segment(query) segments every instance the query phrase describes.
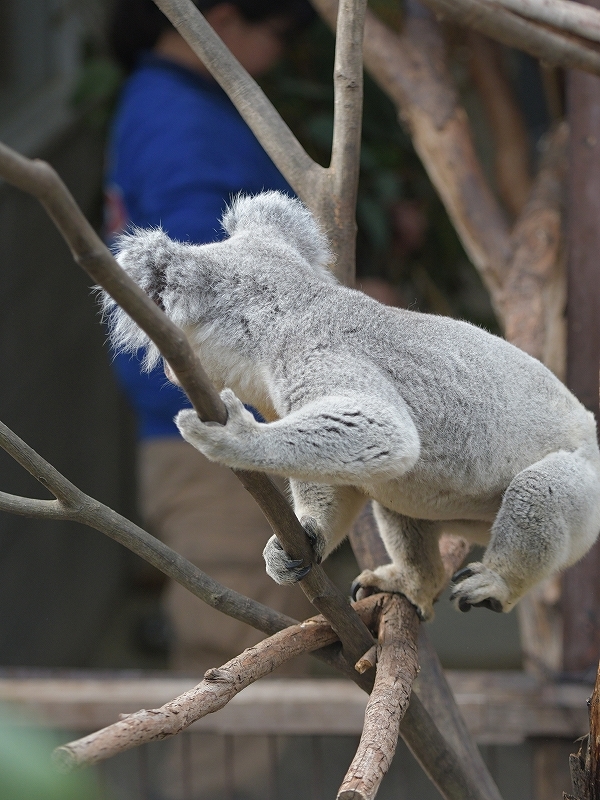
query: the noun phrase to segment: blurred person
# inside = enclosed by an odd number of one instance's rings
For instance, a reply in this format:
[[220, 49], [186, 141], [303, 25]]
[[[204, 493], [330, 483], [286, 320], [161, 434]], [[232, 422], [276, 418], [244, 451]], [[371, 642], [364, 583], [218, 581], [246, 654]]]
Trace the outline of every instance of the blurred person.
[[[174, 239], [204, 244], [220, 238], [219, 219], [227, 204], [235, 195], [273, 189], [293, 193], [226, 95], [195, 54], [151, 0], [118, 0], [111, 21], [110, 42], [114, 54], [127, 74], [109, 139], [106, 185], [106, 233], [109, 241], [130, 226], [161, 226]], [[167, 381], [161, 368], [145, 374], [138, 359], [119, 353], [113, 361], [118, 377], [137, 415], [139, 439], [138, 480], [140, 513], [149, 531], [222, 583], [300, 620], [314, 612], [299, 590], [279, 587], [266, 574], [261, 551], [272, 532], [257, 505], [230, 471], [210, 462], [180, 438], [172, 417], [189, 404], [181, 391]], [[197, 6], [233, 54], [254, 78], [273, 66], [284, 51], [286, 42], [314, 18], [307, 0], [198, 0]], [[165, 603], [174, 633], [170, 656], [171, 667], [201, 675], [208, 668], [220, 665], [263, 637], [247, 626], [209, 608], [175, 582], [167, 582]]]

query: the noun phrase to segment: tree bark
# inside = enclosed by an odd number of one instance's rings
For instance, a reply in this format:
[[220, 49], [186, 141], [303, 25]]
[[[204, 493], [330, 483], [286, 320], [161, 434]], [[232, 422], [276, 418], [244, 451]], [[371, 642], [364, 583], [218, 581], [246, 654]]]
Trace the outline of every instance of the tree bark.
[[390, 595], [384, 600], [379, 625], [379, 652], [375, 682], [365, 713], [365, 722], [359, 746], [338, 793], [338, 800], [372, 800], [391, 764], [397, 745], [400, 724], [408, 706], [413, 682], [418, 672], [418, 663], [416, 642], [419, 624], [414, 607], [404, 598], [398, 595]]
[[[597, 222], [600, 205], [600, 78], [573, 72], [567, 76], [567, 101], [569, 122], [571, 129], [571, 145], [568, 193], [568, 241], [569, 245], [567, 322], [568, 326], [567, 363], [567, 385], [586, 407], [598, 417], [598, 374], [600, 362], [600, 262], [597, 255], [600, 250], [600, 227]], [[564, 669], [569, 672], [584, 673], [594, 671], [600, 655], [600, 548], [598, 542], [583, 560], [567, 571], [563, 577], [564, 653]]]

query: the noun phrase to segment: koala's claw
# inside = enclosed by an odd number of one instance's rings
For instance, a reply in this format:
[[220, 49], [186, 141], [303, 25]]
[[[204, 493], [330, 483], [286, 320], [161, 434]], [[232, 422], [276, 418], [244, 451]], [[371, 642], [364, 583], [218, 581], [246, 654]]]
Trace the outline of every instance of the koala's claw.
[[292, 559], [285, 551], [276, 536], [272, 536], [267, 543], [263, 552], [263, 557], [265, 561], [267, 574], [277, 583], [281, 585], [291, 585], [301, 580], [310, 572], [312, 565], [303, 566], [304, 563], [302, 559]]
[[473, 570], [469, 567], [465, 567], [460, 569], [454, 573], [451, 579], [453, 583], [458, 583], [467, 578], [470, 577], [474, 574]]
[[357, 579], [352, 582], [350, 591], [352, 600], [356, 601], [364, 598], [373, 594], [382, 592], [377, 587], [371, 586], [363, 586], [358, 579]]
[[511, 607], [508, 586], [500, 575], [478, 562], [474, 562], [467, 567], [458, 571], [452, 578], [455, 584], [450, 595], [450, 600], [455, 603], [460, 611], [467, 612], [473, 607], [483, 607], [500, 614]]

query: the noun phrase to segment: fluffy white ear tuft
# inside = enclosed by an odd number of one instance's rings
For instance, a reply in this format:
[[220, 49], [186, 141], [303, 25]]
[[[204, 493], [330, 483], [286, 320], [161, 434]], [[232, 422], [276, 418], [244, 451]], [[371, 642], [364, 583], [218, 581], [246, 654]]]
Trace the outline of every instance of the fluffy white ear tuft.
[[[149, 229], [132, 228], [131, 232], [120, 236], [116, 243], [116, 259], [124, 271], [162, 308], [162, 294], [165, 288], [165, 271], [172, 258], [174, 250], [181, 245], [169, 239], [161, 228]], [[149, 338], [115, 302], [105, 291], [97, 286], [104, 319], [107, 323], [112, 346], [115, 351], [134, 353], [143, 347], [145, 351], [143, 365], [146, 370], [151, 370], [159, 360], [161, 354]]]
[[253, 231], [264, 226], [276, 231], [284, 238], [288, 245], [293, 246], [314, 269], [335, 282], [334, 277], [327, 267], [334, 259], [327, 238], [306, 206], [299, 200], [277, 191], [271, 191], [252, 196], [237, 195], [222, 217], [221, 225], [229, 236], [246, 231]]

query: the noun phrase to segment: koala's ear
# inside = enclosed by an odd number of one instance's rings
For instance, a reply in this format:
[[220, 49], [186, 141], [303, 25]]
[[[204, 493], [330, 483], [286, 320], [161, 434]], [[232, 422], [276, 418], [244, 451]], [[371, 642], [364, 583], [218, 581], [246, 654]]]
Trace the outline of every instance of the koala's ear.
[[325, 269], [334, 259], [327, 238], [308, 209], [298, 200], [280, 192], [270, 191], [253, 196], [238, 195], [226, 211], [222, 219], [222, 226], [229, 236], [241, 231], [251, 231], [261, 228], [267, 227], [281, 235], [289, 245], [293, 246], [308, 263], [316, 270], [335, 280], [330, 272]]
[[[133, 228], [130, 232], [119, 237], [114, 248], [116, 260], [125, 272], [161, 307], [166, 278], [166, 270], [176, 250], [180, 245], [170, 239], [160, 228], [147, 230]], [[150, 370], [155, 366], [160, 357], [160, 353], [148, 337], [114, 301], [105, 291], [97, 287], [104, 320], [108, 326], [111, 345], [115, 351], [133, 353], [141, 349], [145, 351], [143, 365], [145, 369]]]

